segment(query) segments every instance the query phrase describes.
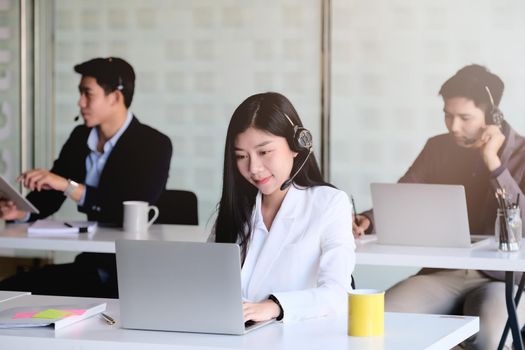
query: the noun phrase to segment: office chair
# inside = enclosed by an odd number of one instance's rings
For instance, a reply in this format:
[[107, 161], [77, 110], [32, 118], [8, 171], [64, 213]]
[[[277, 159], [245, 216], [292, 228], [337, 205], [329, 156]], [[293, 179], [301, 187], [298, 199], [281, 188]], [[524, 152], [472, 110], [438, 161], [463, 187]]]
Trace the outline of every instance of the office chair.
[[166, 189], [161, 195], [156, 205], [159, 209], [159, 215], [155, 223], [158, 224], [170, 224], [193, 225], [198, 225], [198, 204], [196, 194], [190, 191], [178, 190], [170, 190]]

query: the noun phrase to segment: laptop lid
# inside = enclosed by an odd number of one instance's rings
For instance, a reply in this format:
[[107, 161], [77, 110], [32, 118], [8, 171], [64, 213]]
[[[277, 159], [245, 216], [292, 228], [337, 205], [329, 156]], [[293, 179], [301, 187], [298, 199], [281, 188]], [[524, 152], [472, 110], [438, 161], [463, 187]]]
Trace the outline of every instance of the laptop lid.
[[223, 243], [205, 243], [164, 241], [118, 240], [116, 244], [116, 255], [119, 295], [121, 311], [121, 323], [123, 328], [209, 333], [230, 334], [245, 334], [242, 306], [240, 254], [239, 245]]
[[400, 245], [446, 247], [471, 247], [468, 217], [464, 187], [460, 185], [412, 184], [401, 184], [371, 183], [371, 190], [374, 213], [374, 221], [375, 229], [379, 243], [383, 244]]

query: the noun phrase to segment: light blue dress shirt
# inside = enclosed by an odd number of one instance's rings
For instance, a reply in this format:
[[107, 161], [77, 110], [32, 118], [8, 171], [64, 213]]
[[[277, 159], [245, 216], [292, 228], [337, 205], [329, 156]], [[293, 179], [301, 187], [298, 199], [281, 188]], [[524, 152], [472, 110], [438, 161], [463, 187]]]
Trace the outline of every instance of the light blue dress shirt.
[[[102, 153], [97, 150], [97, 145], [99, 141], [99, 136], [96, 128], [92, 128], [87, 140], [87, 145], [91, 152], [86, 158], [85, 162], [86, 166], [86, 174], [85, 185], [97, 188], [100, 180], [100, 177], [105, 166], [106, 162], [118, 140], [128, 127], [133, 117], [132, 113], [128, 111], [126, 120], [122, 126], [113, 137], [104, 144], [103, 151]], [[86, 190], [85, 190], [79, 202], [80, 207], [84, 204], [86, 194]]]
[[[107, 160], [116, 144], [121, 136], [127, 129], [133, 117], [132, 113], [128, 111], [126, 120], [122, 126], [111, 139], [106, 142], [103, 147], [103, 152], [99, 152], [97, 149], [97, 145], [99, 141], [99, 137], [97, 128], [92, 128], [87, 140], [87, 145], [91, 152], [86, 158], [85, 162], [86, 166], [86, 174], [85, 185], [97, 188], [100, 180], [101, 175]], [[108, 280], [109, 276], [108, 272], [98, 267], [97, 271], [102, 282], [106, 282]], [[79, 202], [80, 206], [84, 204], [87, 188], [83, 194]]]

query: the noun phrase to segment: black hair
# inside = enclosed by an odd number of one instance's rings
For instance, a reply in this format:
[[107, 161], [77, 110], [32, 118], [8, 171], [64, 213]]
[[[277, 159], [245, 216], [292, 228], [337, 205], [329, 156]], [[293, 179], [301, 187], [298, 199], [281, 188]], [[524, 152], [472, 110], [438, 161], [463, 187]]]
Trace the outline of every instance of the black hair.
[[106, 58], [95, 58], [85, 62], [75, 65], [73, 70], [83, 76], [87, 76], [94, 77], [99, 85], [102, 87], [106, 95], [116, 90], [120, 90], [124, 97], [124, 103], [127, 109], [130, 106], [133, 98], [135, 83], [135, 73], [132, 67], [128, 62], [121, 58], [115, 57], [110, 57]]
[[441, 87], [439, 91], [439, 95], [446, 99], [457, 97], [463, 97], [472, 100], [476, 106], [481, 109], [486, 113], [491, 110], [491, 103], [487, 92], [485, 86], [489, 89], [494, 101], [494, 105], [498, 106], [503, 95], [504, 85], [503, 81], [496, 75], [490, 72], [486, 67], [477, 64], [473, 64], [464, 67], [458, 71], [455, 75], [448, 79]]
[[[251, 127], [279, 136], [286, 138], [289, 146], [293, 150], [293, 127], [287, 119], [286, 114], [293, 124], [302, 127], [302, 123], [294, 107], [286, 97], [278, 93], [272, 92], [267, 92], [250, 96], [237, 107], [232, 116], [227, 131], [224, 155], [223, 181], [222, 194], [218, 207], [218, 216], [215, 223], [215, 241], [233, 243], [240, 242], [244, 259], [252, 229], [251, 224], [251, 217], [257, 193], [257, 189], [244, 178], [238, 170], [235, 152], [235, 140], [238, 135]], [[301, 171], [294, 179], [294, 183], [302, 187], [323, 186], [333, 186], [325, 182], [313, 154], [311, 154]], [[296, 171], [308, 153], [306, 151], [294, 158], [292, 173]]]

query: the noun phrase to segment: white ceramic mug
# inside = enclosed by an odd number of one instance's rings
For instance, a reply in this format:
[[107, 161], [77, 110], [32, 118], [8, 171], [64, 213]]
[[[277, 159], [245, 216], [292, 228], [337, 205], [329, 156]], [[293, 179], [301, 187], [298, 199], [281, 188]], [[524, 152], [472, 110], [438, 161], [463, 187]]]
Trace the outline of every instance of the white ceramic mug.
[[[124, 231], [129, 232], [135, 233], [146, 232], [153, 223], [157, 218], [159, 214], [159, 209], [155, 206], [150, 206], [148, 202], [140, 201], [124, 201], [123, 204], [124, 212], [123, 227]], [[153, 210], [154, 214], [152, 219], [148, 221], [148, 215], [151, 210]]]

